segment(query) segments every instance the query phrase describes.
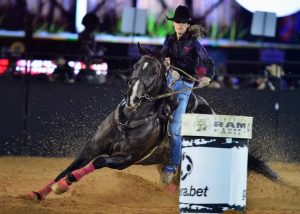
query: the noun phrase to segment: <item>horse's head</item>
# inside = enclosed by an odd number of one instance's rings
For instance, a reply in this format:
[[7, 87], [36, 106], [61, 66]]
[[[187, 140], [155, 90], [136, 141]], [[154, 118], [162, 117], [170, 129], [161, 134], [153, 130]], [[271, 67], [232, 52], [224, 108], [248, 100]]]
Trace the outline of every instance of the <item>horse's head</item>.
[[143, 99], [149, 99], [149, 97], [153, 97], [159, 94], [165, 81], [165, 77], [164, 74], [166, 70], [163, 64], [164, 58], [163, 54], [151, 52], [151, 51], [142, 47], [138, 43], [139, 53], [141, 54], [141, 58], [134, 64], [134, 69], [132, 74], [128, 82], [129, 86], [126, 97], [126, 107], [130, 109], [135, 110], [139, 106]]

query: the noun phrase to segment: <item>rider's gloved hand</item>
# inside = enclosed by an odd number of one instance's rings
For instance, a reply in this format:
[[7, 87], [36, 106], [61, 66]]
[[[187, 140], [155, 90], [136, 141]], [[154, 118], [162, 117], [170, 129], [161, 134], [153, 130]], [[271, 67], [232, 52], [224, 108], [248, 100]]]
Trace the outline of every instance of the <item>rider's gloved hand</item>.
[[209, 85], [209, 84], [211, 80], [209, 77], [202, 77], [199, 81], [199, 86], [204, 87], [208, 85]]
[[176, 70], [172, 69], [171, 73], [172, 77], [172, 81], [174, 79], [176, 81], [180, 79], [180, 75]]
[[176, 71], [174, 69], [170, 69], [171, 75], [171, 79], [169, 84], [169, 88], [173, 89], [173, 87], [176, 81], [180, 79], [180, 74]]
[[166, 58], [165, 59], [164, 63], [163, 63], [167, 71], [168, 70], [169, 70], [171, 62], [170, 64], [170, 58], [168, 57]]

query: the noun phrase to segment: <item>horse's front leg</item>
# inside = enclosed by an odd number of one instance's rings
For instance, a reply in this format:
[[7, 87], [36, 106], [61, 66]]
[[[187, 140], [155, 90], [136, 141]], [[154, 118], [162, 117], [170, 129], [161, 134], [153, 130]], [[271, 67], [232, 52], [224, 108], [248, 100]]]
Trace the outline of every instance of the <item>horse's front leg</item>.
[[124, 153], [121, 153], [110, 156], [100, 156], [96, 158], [91, 162], [85, 166], [79, 169], [77, 169], [68, 174], [67, 176], [63, 178], [58, 182], [52, 185], [51, 187], [54, 192], [58, 194], [62, 194], [68, 190], [70, 185], [74, 182], [78, 182], [81, 178], [90, 173], [98, 169], [105, 167], [107, 167], [120, 170], [126, 168], [131, 165], [133, 164], [133, 162], [132, 155]]
[[[63, 171], [53, 180], [49, 181], [46, 185], [37, 191], [33, 191], [27, 194], [28, 197], [33, 199], [42, 200], [52, 191], [52, 187], [55, 183], [59, 181], [68, 174], [73, 171], [77, 169], [81, 168], [89, 163], [92, 159], [96, 157], [98, 155], [93, 150], [95, 142], [91, 141], [84, 146], [84, 148], [77, 158]], [[67, 185], [63, 186], [66, 188], [65, 191], [67, 190], [68, 186]]]
[[[68, 189], [67, 183], [62, 183], [63, 185], [60, 190], [56, 188], [54, 184], [59, 182], [63, 182], [64, 180], [63, 178], [68, 174], [87, 165], [89, 162], [98, 156], [105, 153], [105, 140], [108, 136], [112, 135], [112, 131], [115, 127], [114, 119], [113, 118], [114, 112], [112, 112], [101, 124], [92, 140], [86, 143], [79, 155], [70, 165], [53, 180], [49, 181], [44, 187], [37, 191], [33, 191], [27, 194], [28, 197], [35, 200], [43, 200], [53, 189], [59, 193], [59, 191], [63, 192]], [[89, 168], [88, 171], [93, 169]]]
[[99, 156], [86, 166], [80, 169], [76, 170], [71, 173], [67, 175], [67, 178], [70, 183], [77, 182], [85, 175], [93, 171], [88, 169], [94, 169], [92, 170], [99, 169], [105, 167], [122, 170], [123, 169], [133, 164], [132, 157], [132, 155], [124, 153], [120, 153], [110, 156]]

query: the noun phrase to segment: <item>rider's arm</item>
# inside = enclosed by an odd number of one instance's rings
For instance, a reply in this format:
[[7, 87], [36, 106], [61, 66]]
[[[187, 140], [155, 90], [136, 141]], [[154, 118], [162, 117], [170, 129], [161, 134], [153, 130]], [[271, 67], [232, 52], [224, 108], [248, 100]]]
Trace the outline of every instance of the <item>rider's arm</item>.
[[164, 64], [167, 70], [169, 70], [169, 69], [171, 62], [169, 55], [169, 45], [168, 38], [167, 36], [163, 44], [162, 53], [164, 54], [165, 58]]
[[169, 57], [169, 49], [168, 38], [167, 36], [163, 44], [162, 53], [166, 54], [165, 55], [165, 57]]
[[198, 55], [200, 59], [207, 68], [207, 71], [205, 76], [210, 78], [212, 80], [214, 78], [215, 74], [215, 65], [213, 60], [208, 54], [205, 48], [196, 40], [195, 44], [197, 55]]

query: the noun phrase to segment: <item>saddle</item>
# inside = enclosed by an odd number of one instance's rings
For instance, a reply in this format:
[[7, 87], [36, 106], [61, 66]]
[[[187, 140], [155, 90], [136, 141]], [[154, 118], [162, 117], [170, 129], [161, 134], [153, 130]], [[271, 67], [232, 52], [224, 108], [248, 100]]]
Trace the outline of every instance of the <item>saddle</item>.
[[196, 95], [192, 92], [189, 98], [188, 104], [186, 109], [186, 113], [190, 113], [196, 111], [197, 108], [199, 104], [200, 104]]

